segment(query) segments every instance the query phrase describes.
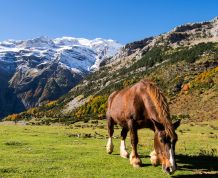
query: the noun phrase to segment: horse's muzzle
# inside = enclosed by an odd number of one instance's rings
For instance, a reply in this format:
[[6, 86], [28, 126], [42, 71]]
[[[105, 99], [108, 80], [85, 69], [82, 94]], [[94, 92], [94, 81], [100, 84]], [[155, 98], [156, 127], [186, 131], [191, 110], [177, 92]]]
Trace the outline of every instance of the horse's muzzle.
[[177, 167], [177, 166], [174, 167], [172, 166], [168, 167], [163, 167], [163, 171], [170, 175], [171, 175], [176, 171]]

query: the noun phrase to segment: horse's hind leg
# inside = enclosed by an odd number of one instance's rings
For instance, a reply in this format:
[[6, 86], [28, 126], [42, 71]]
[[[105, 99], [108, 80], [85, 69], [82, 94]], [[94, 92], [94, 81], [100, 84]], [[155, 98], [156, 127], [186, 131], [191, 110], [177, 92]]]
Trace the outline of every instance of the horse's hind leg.
[[130, 155], [130, 164], [134, 165], [132, 166], [135, 167], [140, 167], [142, 163], [141, 162], [141, 161], [137, 152], [138, 136], [137, 131], [137, 127], [135, 121], [132, 119], [131, 118], [128, 122], [128, 126], [130, 131], [131, 143], [132, 147], [132, 151]]
[[111, 154], [113, 151], [114, 146], [112, 142], [112, 138], [114, 131], [114, 122], [111, 117], [108, 117], [107, 120], [108, 128], [108, 132], [109, 136], [108, 141], [106, 146], [106, 150], [108, 154]]
[[120, 152], [120, 156], [124, 158], [128, 158], [129, 156], [128, 152], [126, 150], [125, 140], [127, 136], [128, 130], [127, 128], [123, 128], [121, 132], [121, 139]]

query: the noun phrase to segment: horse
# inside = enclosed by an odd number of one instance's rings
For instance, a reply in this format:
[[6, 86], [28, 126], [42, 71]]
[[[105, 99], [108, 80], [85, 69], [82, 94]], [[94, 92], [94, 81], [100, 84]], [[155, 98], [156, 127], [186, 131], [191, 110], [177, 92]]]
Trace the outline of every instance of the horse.
[[[175, 131], [180, 125], [180, 119], [174, 123], [171, 122], [170, 115], [169, 106], [165, 97], [159, 87], [154, 83], [148, 80], [142, 80], [132, 86], [113, 92], [109, 97], [107, 103], [107, 107], [106, 116], [109, 136], [106, 148], [107, 153], [112, 154], [114, 147], [112, 140], [114, 129], [114, 124], [119, 124], [122, 128], [121, 133], [120, 156], [124, 158], [130, 158], [130, 164], [134, 167], [139, 167], [143, 165], [137, 151], [138, 137], [137, 130], [143, 128], [150, 128], [154, 133], [154, 149], [150, 155], [151, 165], [156, 166], [162, 163], [162, 169], [168, 174], [173, 174], [176, 170], [176, 163], [174, 158], [175, 154], [175, 147], [178, 137]], [[132, 150], [130, 156], [126, 149], [125, 139], [126, 139], [128, 131], [130, 131], [130, 135]]]

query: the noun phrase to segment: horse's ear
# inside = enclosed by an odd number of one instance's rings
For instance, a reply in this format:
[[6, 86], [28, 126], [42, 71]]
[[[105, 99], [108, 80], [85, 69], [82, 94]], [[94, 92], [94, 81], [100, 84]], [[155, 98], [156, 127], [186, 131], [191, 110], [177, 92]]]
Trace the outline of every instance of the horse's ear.
[[180, 126], [181, 120], [176, 121], [174, 124], [173, 122], [173, 126], [175, 130]]
[[155, 130], [160, 131], [164, 130], [164, 126], [160, 123], [153, 119], [152, 119], [155, 129]]

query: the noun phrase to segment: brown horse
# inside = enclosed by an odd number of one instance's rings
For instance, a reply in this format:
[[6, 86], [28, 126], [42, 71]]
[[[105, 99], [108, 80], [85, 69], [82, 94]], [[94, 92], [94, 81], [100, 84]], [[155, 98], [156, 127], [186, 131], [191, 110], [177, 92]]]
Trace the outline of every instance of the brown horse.
[[141, 128], [151, 128], [154, 132], [154, 151], [150, 152], [151, 160], [152, 165], [162, 164], [163, 170], [169, 174], [173, 173], [176, 169], [176, 164], [174, 159], [175, 151], [175, 145], [177, 141], [177, 135], [174, 130], [180, 125], [180, 120], [173, 124], [170, 119], [169, 108], [166, 99], [159, 88], [153, 83], [149, 81], [143, 80], [128, 88], [123, 89], [119, 91], [114, 92], [109, 96], [106, 117], [107, 117], [109, 138], [106, 148], [108, 153], [111, 154], [113, 150], [112, 136], [114, 131], [114, 124], [119, 124], [122, 128], [121, 134], [121, 138], [120, 153], [121, 157], [128, 158], [129, 155], [126, 149], [125, 141], [128, 131], [130, 131], [131, 143], [132, 147], [132, 151], [130, 155], [130, 162], [134, 167], [140, 167], [142, 163], [137, 152], [137, 148], [138, 140], [137, 130]]

